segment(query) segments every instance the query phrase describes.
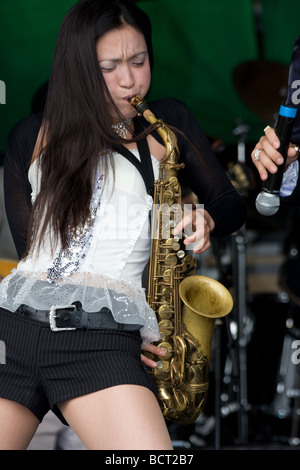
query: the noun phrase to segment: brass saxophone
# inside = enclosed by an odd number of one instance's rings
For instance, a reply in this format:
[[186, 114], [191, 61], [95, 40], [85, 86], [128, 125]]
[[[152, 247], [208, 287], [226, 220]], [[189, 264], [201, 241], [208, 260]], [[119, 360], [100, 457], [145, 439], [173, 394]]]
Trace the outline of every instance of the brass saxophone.
[[[178, 237], [172, 235], [165, 237], [163, 225], [166, 219], [162, 215], [161, 206], [175, 207], [182, 206], [181, 189], [176, 173], [184, 166], [179, 161], [179, 151], [175, 134], [162, 120], [156, 118], [149, 108], [147, 103], [137, 96], [131, 98], [130, 103], [150, 124], [154, 124], [166, 147], [166, 155], [159, 165], [159, 175], [154, 185], [153, 207], [158, 209], [152, 216], [152, 236], [147, 301], [157, 315], [161, 340], [155, 344], [166, 350], [166, 354], [152, 373], [158, 389], [157, 397], [162, 411], [165, 418], [178, 423], [187, 424], [195, 421], [202, 411], [207, 398], [210, 351], [215, 319], [229, 314], [233, 306], [231, 293], [219, 282], [205, 276], [195, 275], [196, 261], [192, 255], [186, 254]], [[168, 220], [171, 226], [175, 225], [176, 209], [174, 214], [170, 211]]]

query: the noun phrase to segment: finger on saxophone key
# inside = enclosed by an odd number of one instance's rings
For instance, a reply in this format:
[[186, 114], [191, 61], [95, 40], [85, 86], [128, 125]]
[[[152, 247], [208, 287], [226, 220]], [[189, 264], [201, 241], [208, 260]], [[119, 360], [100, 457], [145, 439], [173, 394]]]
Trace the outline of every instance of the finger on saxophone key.
[[177, 236], [178, 238], [182, 237], [184, 239], [188, 238], [188, 234], [187, 236], [184, 232], [176, 230], [176, 228], [174, 228], [171, 233], [172, 233], [173, 236]]

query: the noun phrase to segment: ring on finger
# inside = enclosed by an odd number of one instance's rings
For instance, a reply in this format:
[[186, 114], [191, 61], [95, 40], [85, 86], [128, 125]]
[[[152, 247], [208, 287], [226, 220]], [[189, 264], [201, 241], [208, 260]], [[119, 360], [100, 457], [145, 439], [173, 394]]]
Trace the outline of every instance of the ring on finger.
[[256, 149], [253, 154], [254, 159], [257, 161], [259, 161], [259, 155], [262, 149]]

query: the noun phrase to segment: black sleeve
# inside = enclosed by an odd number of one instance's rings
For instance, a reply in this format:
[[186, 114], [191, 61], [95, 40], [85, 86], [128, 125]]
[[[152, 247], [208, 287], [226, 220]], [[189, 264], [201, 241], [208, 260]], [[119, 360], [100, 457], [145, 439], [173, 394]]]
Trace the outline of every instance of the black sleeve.
[[214, 220], [215, 224], [215, 228], [212, 235], [217, 236], [227, 235], [237, 230], [245, 223], [246, 215], [246, 205], [244, 199], [237, 193], [211, 148], [206, 135], [196, 119], [189, 110], [182, 102], [173, 99], [163, 100], [164, 105], [162, 106], [157, 102], [153, 102], [153, 108], [157, 118], [161, 117], [166, 122], [180, 129], [188, 138], [198, 150], [197, 153], [188, 140], [179, 135], [178, 138], [178, 143], [180, 154], [180, 159], [185, 165], [184, 169], [180, 170], [178, 175], [181, 184], [188, 186], [197, 196], [200, 204], [204, 204], [204, 208], [208, 211]]
[[8, 222], [19, 258], [22, 258], [25, 252], [27, 243], [28, 228], [31, 210], [31, 187], [28, 178], [28, 171], [34, 147], [40, 126], [41, 122], [41, 115], [35, 115], [24, 119], [16, 124], [11, 130], [6, 141], [6, 145], [4, 163], [4, 188], [5, 206]]

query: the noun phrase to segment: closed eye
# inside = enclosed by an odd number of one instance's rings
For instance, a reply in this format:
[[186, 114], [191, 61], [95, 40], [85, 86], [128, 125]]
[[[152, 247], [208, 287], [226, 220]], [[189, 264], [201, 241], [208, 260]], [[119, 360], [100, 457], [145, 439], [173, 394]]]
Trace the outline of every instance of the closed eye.
[[116, 69], [117, 66], [115, 65], [111, 65], [113, 66], [102, 66], [100, 67], [102, 71], [106, 72], [110, 72]]
[[[115, 70], [119, 65], [123, 61], [120, 59], [108, 59], [104, 60], [100, 60], [99, 63], [100, 67], [103, 72], [111, 72]], [[145, 63], [147, 55], [147, 51], [143, 51], [133, 55], [133, 56], [128, 59], [128, 63], [135, 67], [142, 67]]]
[[143, 61], [137, 61], [132, 63], [133, 66], [140, 67], [144, 65], [145, 63], [144, 59]]

